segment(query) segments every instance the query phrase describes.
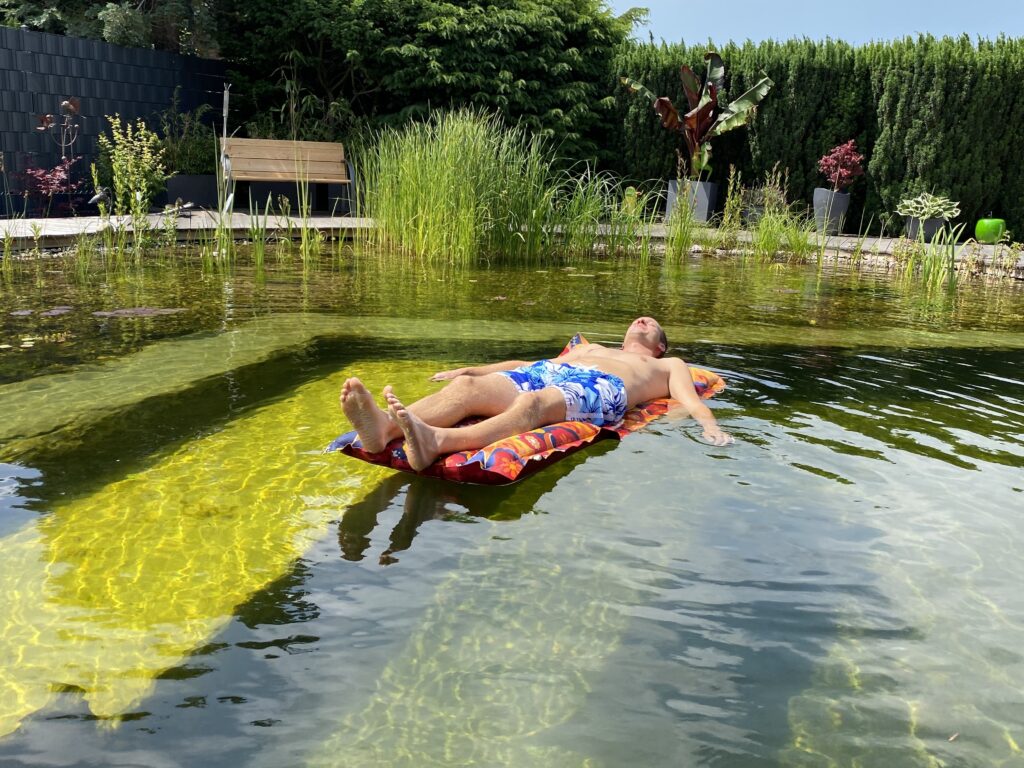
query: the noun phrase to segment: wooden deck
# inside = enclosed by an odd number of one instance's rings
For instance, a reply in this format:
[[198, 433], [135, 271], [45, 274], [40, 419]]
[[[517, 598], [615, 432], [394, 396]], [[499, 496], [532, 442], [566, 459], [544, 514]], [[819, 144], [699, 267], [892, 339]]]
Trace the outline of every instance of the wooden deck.
[[[108, 218], [92, 217], [0, 220], [0, 240], [9, 241], [13, 252], [41, 249], [55, 249], [72, 247], [81, 236], [99, 234], [106, 228], [123, 227], [131, 231], [131, 218], [112, 216]], [[370, 229], [373, 225], [370, 219], [324, 215], [312, 215], [306, 220], [293, 216], [272, 215], [265, 217], [233, 212], [225, 219], [238, 240], [248, 239], [251, 225], [261, 224], [265, 218], [265, 226], [268, 233], [289, 231], [298, 233], [307, 225], [334, 237], [347, 237], [356, 231]], [[205, 233], [211, 233], [217, 229], [220, 216], [207, 210], [177, 215], [174, 220], [179, 242], [197, 239]], [[150, 228], [163, 231], [167, 225], [166, 214], [151, 214], [147, 217]]]

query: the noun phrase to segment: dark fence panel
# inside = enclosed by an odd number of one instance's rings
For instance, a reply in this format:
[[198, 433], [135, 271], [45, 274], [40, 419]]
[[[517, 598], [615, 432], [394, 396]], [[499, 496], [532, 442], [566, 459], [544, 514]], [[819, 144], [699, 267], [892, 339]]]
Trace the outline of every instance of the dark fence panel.
[[[97, 136], [107, 128], [106, 116], [118, 113], [126, 120], [144, 119], [151, 127], [157, 128], [157, 116], [171, 105], [175, 89], [179, 89], [179, 109], [186, 112], [206, 103], [219, 106], [225, 78], [225, 66], [222, 62], [145, 49], [126, 48], [97, 41], [0, 26], [0, 153], [7, 182], [12, 190], [17, 188], [17, 174], [29, 167], [53, 167], [61, 158], [60, 148], [50, 133], [37, 131], [39, 115], [52, 114], [59, 119], [61, 101], [73, 96], [81, 100], [80, 132], [71, 154], [84, 158], [77, 165], [76, 174], [88, 176], [88, 168], [97, 153]], [[0, 208], [6, 207], [6, 197], [0, 189]]]

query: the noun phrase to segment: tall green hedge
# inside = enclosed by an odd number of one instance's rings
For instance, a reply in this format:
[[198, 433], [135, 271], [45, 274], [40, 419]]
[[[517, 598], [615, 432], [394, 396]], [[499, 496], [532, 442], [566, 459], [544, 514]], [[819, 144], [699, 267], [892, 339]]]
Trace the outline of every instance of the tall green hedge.
[[852, 186], [851, 228], [873, 221], [873, 232], [884, 214], [891, 215], [902, 197], [926, 190], [961, 201], [961, 221], [970, 222], [991, 212], [1003, 216], [1019, 238], [1024, 236], [1024, 88], [1024, 39], [973, 40], [925, 37], [855, 47], [843, 42], [799, 40], [738, 45], [626, 44], [613, 61], [616, 121], [610, 144], [619, 150], [612, 169], [634, 180], [665, 178], [674, 172], [674, 136], [661, 128], [648, 102], [627, 92], [616, 79], [624, 74], [646, 83], [655, 93], [683, 101], [677, 70], [684, 62], [702, 74], [704, 51], [715, 48], [727, 63], [726, 99], [744, 92], [764, 69], [776, 84], [750, 125], [713, 141], [713, 180], [724, 180], [731, 163], [743, 173], [745, 184], [759, 179], [777, 163], [789, 172], [789, 189], [793, 199], [810, 201], [814, 187], [827, 184], [817, 171], [817, 160], [831, 148], [852, 138], [867, 158], [866, 177]]

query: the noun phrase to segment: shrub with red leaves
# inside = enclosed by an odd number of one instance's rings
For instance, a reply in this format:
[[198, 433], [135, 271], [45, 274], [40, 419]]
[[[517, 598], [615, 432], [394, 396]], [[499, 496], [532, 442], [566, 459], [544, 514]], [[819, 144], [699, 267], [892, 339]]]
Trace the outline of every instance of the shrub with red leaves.
[[832, 149], [819, 160], [818, 167], [832, 185], [835, 190], [842, 190], [852, 184], [855, 178], [864, 174], [862, 164], [865, 157], [857, 151], [854, 139]]
[[67, 157], [50, 169], [39, 167], [28, 167], [17, 175], [20, 180], [23, 193], [26, 197], [37, 197], [45, 199], [45, 212], [48, 212], [54, 195], [79, 192], [85, 182], [84, 179], [71, 180], [72, 166], [81, 158], [73, 157]]

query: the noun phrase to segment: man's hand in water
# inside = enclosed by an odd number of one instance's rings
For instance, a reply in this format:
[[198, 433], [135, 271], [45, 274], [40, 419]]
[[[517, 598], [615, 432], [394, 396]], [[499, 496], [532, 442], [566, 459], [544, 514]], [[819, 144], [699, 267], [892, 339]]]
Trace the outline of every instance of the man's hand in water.
[[714, 429], [706, 428], [703, 432], [703, 439], [710, 444], [717, 446], [724, 446], [734, 443], [734, 438], [716, 427]]
[[461, 368], [438, 372], [433, 375], [430, 379], [432, 381], [443, 381], [452, 379], [458, 376], [467, 374], [471, 369], [468, 367]]

